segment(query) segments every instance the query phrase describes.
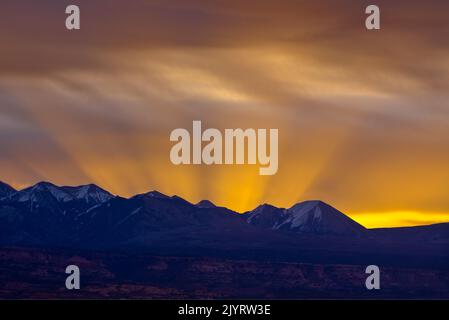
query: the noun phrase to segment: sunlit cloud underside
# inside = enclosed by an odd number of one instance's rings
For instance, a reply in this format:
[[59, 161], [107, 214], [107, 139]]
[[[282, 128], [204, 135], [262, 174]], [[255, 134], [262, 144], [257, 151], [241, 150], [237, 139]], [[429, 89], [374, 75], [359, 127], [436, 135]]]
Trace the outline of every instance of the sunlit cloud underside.
[[[45, 18], [30, 32], [27, 27], [34, 19], [17, 21], [7, 18], [22, 7], [11, 2], [5, 6], [6, 18], [0, 21], [2, 59], [0, 65], [0, 179], [20, 189], [43, 179], [62, 184], [95, 183], [118, 195], [127, 196], [156, 189], [171, 195], [176, 194], [192, 202], [207, 199], [240, 212], [252, 209], [263, 202], [285, 207], [306, 199], [322, 199], [368, 227], [402, 226], [449, 221], [449, 44], [438, 39], [447, 37], [449, 25], [442, 11], [449, 7], [441, 2], [426, 5], [440, 10], [425, 10], [416, 2], [384, 4], [383, 29], [377, 33], [368, 33], [363, 27], [360, 4], [350, 2], [331, 11], [322, 4], [279, 2], [265, 1], [250, 6], [244, 1], [227, 6], [208, 4], [185, 6], [180, 2], [137, 1], [121, 16], [120, 2], [109, 1], [105, 11], [92, 3], [80, 1], [83, 13], [82, 31], [68, 34], [59, 26], [58, 5], [46, 1], [36, 12]], [[279, 172], [273, 176], [259, 176], [258, 166], [174, 166], [169, 159], [171, 129], [183, 127], [191, 130], [192, 120], [201, 120], [205, 128], [279, 128]], [[121, 29], [110, 21], [121, 21]]]

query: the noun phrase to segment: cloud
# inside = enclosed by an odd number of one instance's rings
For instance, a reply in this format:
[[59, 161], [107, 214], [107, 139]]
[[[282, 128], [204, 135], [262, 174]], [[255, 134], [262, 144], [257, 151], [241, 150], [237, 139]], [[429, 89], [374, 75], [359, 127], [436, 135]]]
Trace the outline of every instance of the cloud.
[[[242, 211], [266, 201], [285, 207], [305, 198], [321, 198], [348, 212], [407, 210], [449, 212], [447, 174], [449, 135], [449, 109], [447, 105], [449, 82], [449, 51], [447, 15], [449, 3], [441, 1], [381, 1], [382, 30], [368, 33], [364, 27], [364, 2], [347, 0], [343, 5], [328, 1], [188, 1], [133, 1], [125, 5], [122, 1], [77, 1], [81, 8], [81, 31], [65, 30], [65, 3], [52, 1], [6, 0], [2, 4], [3, 17], [0, 21], [0, 145], [1, 179], [20, 185], [43, 179], [62, 184], [96, 182], [116, 193], [128, 195], [154, 188], [194, 200], [208, 199]], [[190, 127], [193, 120], [202, 120], [206, 126], [222, 128], [253, 127], [280, 129], [281, 148], [279, 173], [270, 179], [259, 177], [253, 168], [213, 168], [173, 167], [168, 160], [169, 132], [178, 127]]]

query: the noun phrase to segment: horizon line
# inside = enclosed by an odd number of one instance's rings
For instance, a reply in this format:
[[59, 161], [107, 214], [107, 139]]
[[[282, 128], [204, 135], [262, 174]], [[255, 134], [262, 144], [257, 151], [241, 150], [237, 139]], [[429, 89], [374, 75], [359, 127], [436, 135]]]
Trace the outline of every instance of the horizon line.
[[[267, 202], [259, 204], [251, 210], [247, 210], [243, 212], [232, 209], [226, 206], [217, 205], [214, 201], [207, 199], [203, 199], [195, 203], [184, 198], [176, 194], [168, 195], [155, 189], [148, 191], [134, 194], [128, 197], [112, 193], [107, 189], [95, 183], [89, 183], [77, 185], [59, 185], [49, 181], [43, 180], [22, 188], [17, 189], [1, 179], [0, 182], [12, 188], [17, 193], [36, 186], [40, 184], [49, 184], [58, 188], [62, 188], [66, 187], [75, 188], [90, 186], [94, 186], [101, 189], [115, 197], [119, 197], [128, 200], [140, 195], [145, 195], [154, 192], [156, 192], [171, 199], [175, 197], [179, 198], [195, 206], [204, 201], [208, 201], [217, 207], [226, 209], [242, 215], [253, 211], [262, 206], [266, 205], [283, 210], [287, 210], [298, 204], [306, 202], [320, 202], [333, 208], [352, 220], [369, 230], [376, 229], [410, 228], [417, 227], [423, 227], [449, 223], [449, 221], [434, 222], [423, 224], [409, 225], [395, 226], [367, 227], [355, 219], [353, 217], [338, 209], [324, 200], [316, 199], [303, 200], [295, 203], [289, 207], [277, 206]], [[392, 213], [413, 212], [409, 210], [399, 210], [397, 211], [388, 211]], [[362, 215], [370, 215], [375, 214], [374, 212], [366, 212]]]

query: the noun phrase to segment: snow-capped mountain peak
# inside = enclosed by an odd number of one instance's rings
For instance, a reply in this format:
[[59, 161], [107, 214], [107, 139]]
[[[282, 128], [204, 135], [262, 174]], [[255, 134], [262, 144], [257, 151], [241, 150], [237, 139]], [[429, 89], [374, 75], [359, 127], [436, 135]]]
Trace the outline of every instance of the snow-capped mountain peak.
[[40, 182], [32, 186], [27, 188], [19, 191], [13, 195], [14, 200], [21, 202], [26, 202], [30, 201], [33, 202], [37, 202], [44, 197], [44, 194], [49, 194], [55, 199], [60, 202], [71, 201], [73, 198], [71, 195], [60, 188], [48, 182]]
[[353, 234], [361, 234], [365, 228], [336, 209], [321, 201], [317, 200], [312, 200], [299, 203], [288, 209], [283, 209], [267, 204], [262, 205], [248, 213], [247, 222], [253, 225], [260, 226], [274, 230], [279, 230], [297, 233], [330, 234], [338, 234], [342, 235]]
[[114, 197], [114, 196], [107, 191], [93, 184], [89, 184], [87, 185], [83, 185], [75, 187], [62, 187], [62, 189], [72, 195], [72, 200], [84, 200], [88, 203], [92, 203], [97, 204], [105, 202], [109, 200]]
[[329, 205], [319, 200], [312, 200], [299, 203], [287, 210], [287, 216], [285, 220], [274, 228], [279, 229], [307, 233], [332, 234], [360, 234], [365, 228], [341, 212]]
[[93, 184], [74, 187], [60, 187], [48, 182], [40, 182], [32, 186], [14, 193], [10, 197], [12, 200], [20, 202], [45, 203], [50, 204], [49, 201], [61, 203], [64, 203], [76, 200], [83, 200], [89, 204], [96, 204], [105, 202], [113, 197], [110, 193]]

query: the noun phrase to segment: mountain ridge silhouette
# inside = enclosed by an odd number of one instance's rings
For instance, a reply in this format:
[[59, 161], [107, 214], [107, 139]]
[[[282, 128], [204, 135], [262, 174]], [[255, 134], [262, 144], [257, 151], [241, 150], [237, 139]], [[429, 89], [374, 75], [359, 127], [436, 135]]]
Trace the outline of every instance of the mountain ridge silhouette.
[[[214, 256], [222, 258], [255, 259], [341, 263], [368, 262], [374, 258], [388, 264], [415, 263], [444, 265], [449, 259], [449, 223], [403, 228], [367, 229], [333, 207], [319, 200], [303, 201], [287, 209], [265, 204], [242, 214], [205, 200], [195, 204], [177, 196], [167, 196], [157, 191], [153, 191], [126, 198], [116, 196], [92, 184], [73, 187], [60, 187], [47, 182], [42, 182], [0, 198], [0, 247], [28, 247], [116, 251], [142, 251], [160, 255]], [[403, 256], [420, 256], [412, 259]]]

